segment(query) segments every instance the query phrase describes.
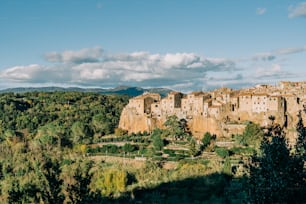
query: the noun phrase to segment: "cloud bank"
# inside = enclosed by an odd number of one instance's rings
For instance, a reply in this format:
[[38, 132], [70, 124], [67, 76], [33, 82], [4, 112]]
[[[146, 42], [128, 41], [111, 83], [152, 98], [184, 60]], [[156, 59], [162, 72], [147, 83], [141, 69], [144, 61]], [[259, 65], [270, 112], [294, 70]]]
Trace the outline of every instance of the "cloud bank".
[[164, 53], [166, 54], [143, 52], [136, 52], [116, 54], [108, 54], [101, 47], [86, 48], [78, 50], [69, 50], [61, 52], [53, 52], [47, 53], [43, 56], [47, 62], [46, 65], [35, 64], [16, 66], [7, 68], [0, 72], [0, 80], [2, 85], [9, 84], [16, 86], [70, 86], [93, 87], [116, 87], [120, 85], [147, 87], [165, 87], [180, 91], [187, 92], [193, 90], [208, 90], [224, 86], [235, 88], [247, 87], [260, 83], [274, 83], [279, 80], [297, 77], [297, 75], [283, 69], [282, 61], [276, 59], [280, 56], [289, 55], [306, 51], [306, 46], [279, 49], [271, 52], [267, 52], [259, 53], [248, 59], [242, 60], [234, 60], [222, 58], [213, 58], [207, 57], [193, 53]]
[[61, 53], [57, 52], [52, 52], [45, 54], [44, 58], [48, 61], [51, 62], [57, 62], [61, 63], [66, 62], [76, 63], [95, 62], [99, 61], [99, 59], [103, 56], [103, 52], [102, 48], [98, 47], [93, 47], [95, 48], [87, 48], [76, 51], [68, 50]]
[[37, 83], [60, 84], [69, 84], [72, 86], [87, 86], [114, 87], [120, 84], [138, 86], [152, 86], [169, 87], [182, 86], [187, 83], [189, 87], [193, 87], [201, 88], [203, 85], [203, 80], [208, 73], [230, 72], [237, 70], [235, 62], [230, 60], [218, 58], [210, 58], [198, 55], [194, 53], [178, 53], [154, 54], [147, 52], [137, 52], [118, 54], [105, 54], [102, 48], [98, 47], [93, 47], [74, 51], [52, 52], [45, 54], [44, 57], [52, 65], [44, 65], [34, 64], [23, 66], [17, 66], [8, 68], [0, 73], [0, 78], [15, 83], [24, 83], [33, 84]]

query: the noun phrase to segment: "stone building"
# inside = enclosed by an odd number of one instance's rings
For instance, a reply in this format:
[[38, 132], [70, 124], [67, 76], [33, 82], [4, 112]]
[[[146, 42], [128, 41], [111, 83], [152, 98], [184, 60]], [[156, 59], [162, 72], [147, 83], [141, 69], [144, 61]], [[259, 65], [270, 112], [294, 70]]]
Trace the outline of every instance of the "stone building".
[[135, 109], [135, 113], [139, 115], [143, 115], [145, 113], [150, 113], [151, 111], [151, 104], [155, 102], [160, 101], [161, 98], [159, 94], [153, 93], [144, 93], [144, 94], [133, 98], [129, 100], [129, 102], [128, 107], [134, 109]]
[[[207, 131], [221, 135], [229, 135], [233, 133], [227, 131], [225, 134], [221, 127], [227, 127], [226, 129], [231, 130], [230, 124], [235, 124], [235, 134], [238, 134], [237, 130], [241, 131], [239, 124], [243, 125], [245, 121], [252, 121], [263, 126], [269, 124], [270, 116], [274, 116], [276, 122], [290, 129], [294, 128], [297, 121], [297, 113], [305, 107], [306, 109], [306, 82], [297, 83], [285, 82], [280, 82], [279, 86], [263, 85], [259, 85], [247, 89], [235, 90], [224, 88], [217, 89], [211, 92], [193, 92], [188, 94], [184, 94], [179, 92], [170, 92], [165, 98], [161, 98], [159, 94], [147, 93], [130, 99], [129, 103], [123, 110], [120, 120], [119, 127], [128, 130], [129, 132], [150, 131], [156, 127], [163, 128], [163, 124], [169, 115], [175, 115], [180, 119], [186, 119], [191, 131], [195, 134], [200, 135]], [[306, 122], [305, 114], [303, 114], [304, 122]]]
[[181, 100], [183, 96], [183, 94], [178, 92], [170, 92], [167, 97], [161, 100], [160, 103], [160, 107], [162, 112], [168, 114], [174, 114], [175, 112], [175, 110], [181, 109]]
[[238, 99], [238, 111], [244, 111], [250, 113], [252, 112], [252, 94], [248, 92], [244, 92], [244, 93], [239, 94]]

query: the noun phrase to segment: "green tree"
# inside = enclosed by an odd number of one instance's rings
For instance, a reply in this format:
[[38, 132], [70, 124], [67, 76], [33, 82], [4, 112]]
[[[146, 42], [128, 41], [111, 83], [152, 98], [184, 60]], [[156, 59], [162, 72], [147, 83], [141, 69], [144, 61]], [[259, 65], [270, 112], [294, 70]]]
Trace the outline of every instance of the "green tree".
[[122, 149], [125, 153], [129, 153], [133, 152], [136, 148], [135, 146], [129, 143], [125, 143], [122, 148]]
[[227, 156], [224, 161], [224, 163], [223, 172], [228, 175], [231, 175], [232, 173], [231, 162], [229, 157]]
[[86, 203], [90, 197], [90, 190], [89, 186], [92, 176], [92, 174], [90, 174], [90, 171], [93, 166], [93, 162], [87, 160], [83, 161], [77, 160], [70, 164], [65, 165], [62, 167], [62, 171], [60, 177], [63, 180], [62, 191], [65, 197], [64, 203]]
[[201, 149], [203, 150], [208, 146], [210, 145], [213, 138], [213, 136], [208, 132], [206, 132], [203, 137], [201, 141], [202, 143]]
[[92, 142], [92, 138], [93, 134], [91, 130], [88, 125], [85, 124], [79, 121], [78, 121], [74, 123], [71, 128], [72, 139], [74, 144], [79, 144], [81, 143], [88, 144]]
[[9, 129], [5, 131], [3, 137], [4, 135], [4, 139], [8, 144], [12, 144], [13, 141], [16, 136], [16, 132], [10, 129]]
[[94, 174], [90, 184], [90, 188], [92, 192], [96, 192], [102, 196], [108, 196], [108, 197], [117, 195], [118, 194], [125, 191], [128, 181], [128, 175], [126, 171], [124, 170], [110, 168], [103, 171], [96, 171]]
[[37, 140], [43, 145], [48, 147], [49, 148], [55, 145], [57, 145], [60, 149], [61, 145], [61, 141], [63, 137], [63, 130], [61, 127], [51, 123], [48, 124], [39, 128], [37, 132], [37, 134], [35, 138]]
[[164, 146], [164, 142], [162, 138], [161, 139], [162, 130], [158, 129], [154, 129], [151, 135], [152, 142], [154, 150], [156, 151], [160, 151], [162, 150]]
[[185, 138], [189, 134], [187, 134], [185, 126], [182, 125], [182, 124], [176, 115], [171, 115], [173, 116], [169, 116], [164, 124], [168, 132], [168, 136], [170, 136], [175, 140], [181, 140]]
[[215, 150], [216, 154], [221, 157], [224, 158], [228, 157], [229, 155], [229, 150], [226, 149], [222, 147], [216, 147]]
[[259, 149], [261, 141], [264, 135], [263, 131], [259, 125], [252, 122], [249, 122], [246, 127], [244, 131], [240, 142], [241, 144], [253, 147], [256, 149]]
[[195, 156], [199, 155], [200, 151], [200, 148], [197, 144], [195, 139], [193, 137], [189, 142], [189, 151], [191, 156]]
[[269, 131], [262, 141], [260, 149], [262, 154], [259, 157], [256, 153], [252, 156], [250, 166], [250, 182], [249, 180], [250, 196], [251, 202], [256, 203], [300, 203], [304, 202], [303, 197], [303, 184], [306, 180], [301, 176], [303, 171], [303, 164], [302, 160], [294, 155], [290, 155], [290, 151], [285, 138], [285, 133], [279, 129], [279, 126], [273, 126]]
[[109, 122], [107, 118], [106, 118], [104, 114], [100, 113], [100, 114], [95, 115], [92, 120], [92, 124], [95, 132], [100, 134], [101, 135], [106, 135], [111, 133], [112, 132], [111, 127], [111, 122]]

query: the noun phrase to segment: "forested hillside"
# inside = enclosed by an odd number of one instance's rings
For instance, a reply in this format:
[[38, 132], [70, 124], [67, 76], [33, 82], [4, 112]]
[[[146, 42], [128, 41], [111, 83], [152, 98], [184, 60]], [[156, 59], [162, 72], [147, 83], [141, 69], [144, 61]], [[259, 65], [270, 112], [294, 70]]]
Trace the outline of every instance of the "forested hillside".
[[52, 93], [42, 92], [29, 92], [31, 93], [17, 94], [10, 93], [0, 95], [0, 128], [1, 140], [11, 142], [23, 140], [35, 140], [47, 143], [58, 143], [62, 146], [85, 143], [83, 144], [87, 144], [104, 135], [109, 134], [114, 132], [114, 128], [117, 126], [122, 108], [127, 104], [128, 96], [101, 95], [99, 94], [74, 92], [56, 92]]
[[281, 126], [272, 122], [270, 126], [264, 128], [249, 121], [243, 135], [233, 135], [229, 142], [231, 146], [217, 146], [223, 144], [219, 137], [206, 132], [200, 142], [192, 136], [186, 125], [186, 121], [173, 116], [168, 117], [163, 129], [154, 129], [151, 133], [143, 132], [128, 134], [124, 130], [117, 128], [121, 111], [128, 101], [128, 96], [114, 95], [104, 95], [93, 93], [69, 92], [33, 92], [29, 93], [8, 93], [0, 95], [0, 203], [241, 203], [245, 202], [264, 203], [300, 203], [305, 200], [305, 167], [306, 131], [300, 113], [297, 127], [298, 137], [296, 145], [292, 148], [288, 146]]
[[106, 134], [113, 133], [118, 123], [121, 111], [129, 98], [125, 96], [102, 95], [90, 93], [70, 92], [55, 92], [51, 93], [41, 92], [33, 92], [18, 94], [8, 93], [0, 95], [0, 136], [1, 140], [0, 147], [0, 203], [81, 203], [93, 201], [95, 193], [89, 193], [89, 185], [93, 174], [89, 174], [89, 170], [94, 166], [94, 162], [84, 157], [84, 144], [88, 144], [93, 142]]

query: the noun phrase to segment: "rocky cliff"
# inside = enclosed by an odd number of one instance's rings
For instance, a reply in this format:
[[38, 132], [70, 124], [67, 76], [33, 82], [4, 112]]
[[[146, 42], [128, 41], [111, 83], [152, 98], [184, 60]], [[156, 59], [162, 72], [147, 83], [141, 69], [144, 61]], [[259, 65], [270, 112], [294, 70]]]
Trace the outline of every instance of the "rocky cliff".
[[301, 110], [304, 123], [306, 126], [306, 113], [302, 110], [306, 110], [306, 82], [297, 85], [296, 87], [288, 87], [260, 86], [237, 91], [223, 88], [210, 92], [193, 92], [187, 95], [177, 92], [170, 92], [167, 97], [161, 98], [159, 94], [147, 93], [130, 99], [129, 104], [123, 109], [120, 120], [119, 128], [125, 129], [130, 133], [144, 132], [145, 131], [149, 132], [156, 128], [164, 128], [164, 124], [168, 116], [175, 115], [180, 119], [185, 119], [190, 130], [194, 136], [200, 138], [206, 131], [221, 137], [230, 137], [233, 135], [242, 133], [248, 120], [266, 127], [272, 122], [280, 124], [286, 128], [288, 138], [290, 143], [294, 143], [296, 138], [296, 133], [295, 129], [298, 119], [297, 114]]

